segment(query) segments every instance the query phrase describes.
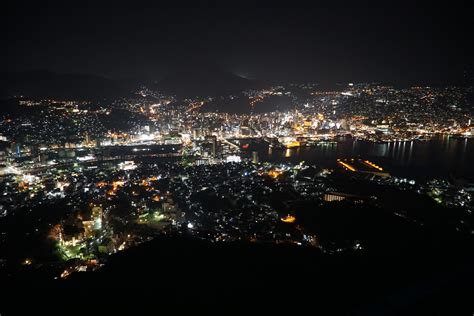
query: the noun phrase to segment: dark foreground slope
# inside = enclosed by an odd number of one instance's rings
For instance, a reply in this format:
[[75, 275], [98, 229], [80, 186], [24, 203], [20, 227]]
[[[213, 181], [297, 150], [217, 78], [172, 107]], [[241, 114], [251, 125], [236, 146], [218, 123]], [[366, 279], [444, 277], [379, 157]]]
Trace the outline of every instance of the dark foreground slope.
[[397, 249], [381, 254], [373, 254], [364, 251], [348, 254], [323, 254], [317, 249], [286, 245], [272, 245], [241, 243], [211, 243], [183, 236], [161, 238], [115, 255], [102, 270], [92, 273], [79, 273], [64, 281], [40, 282], [17, 282], [8, 286], [10, 295], [24, 299], [31, 303], [14, 307], [16, 312], [32, 308], [46, 311], [50, 314], [78, 313], [97, 314], [103, 310], [108, 314], [155, 315], [190, 311], [194, 314], [244, 315], [255, 314], [327, 314], [386, 315], [431, 313], [452, 315], [472, 313], [474, 307], [472, 301], [474, 277], [472, 267], [472, 255], [460, 252], [456, 245], [447, 250], [444, 246], [456, 240], [444, 240], [418, 251], [417, 246]]

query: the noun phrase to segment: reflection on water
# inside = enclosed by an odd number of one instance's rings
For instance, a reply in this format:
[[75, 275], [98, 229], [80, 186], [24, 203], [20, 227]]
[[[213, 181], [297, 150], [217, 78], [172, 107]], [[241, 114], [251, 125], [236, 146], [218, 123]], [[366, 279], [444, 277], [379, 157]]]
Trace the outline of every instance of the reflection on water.
[[301, 160], [324, 167], [333, 167], [335, 159], [349, 157], [363, 157], [370, 158], [386, 167], [394, 174], [415, 178], [420, 177], [448, 176], [452, 174], [471, 177], [474, 175], [474, 167], [470, 162], [474, 161], [474, 139], [457, 138], [441, 136], [425, 141], [415, 141], [384, 143], [377, 143], [347, 139], [334, 143], [319, 144], [318, 146], [286, 149], [266, 148], [261, 154], [262, 160], [281, 162], [289, 161], [297, 163]]
[[413, 150], [414, 141], [410, 141], [409, 151], [408, 160], [408, 165], [410, 165], [412, 160], [412, 156]]

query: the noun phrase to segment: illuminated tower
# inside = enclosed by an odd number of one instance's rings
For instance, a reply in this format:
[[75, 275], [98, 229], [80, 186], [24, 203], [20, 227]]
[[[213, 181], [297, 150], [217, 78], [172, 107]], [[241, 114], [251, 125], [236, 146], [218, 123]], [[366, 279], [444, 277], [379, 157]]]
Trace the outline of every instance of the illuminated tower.
[[257, 164], [259, 163], [259, 156], [257, 151], [253, 151], [252, 154], [252, 163]]
[[89, 144], [90, 140], [88, 132], [86, 130], [85, 135], [85, 143], [88, 144]]

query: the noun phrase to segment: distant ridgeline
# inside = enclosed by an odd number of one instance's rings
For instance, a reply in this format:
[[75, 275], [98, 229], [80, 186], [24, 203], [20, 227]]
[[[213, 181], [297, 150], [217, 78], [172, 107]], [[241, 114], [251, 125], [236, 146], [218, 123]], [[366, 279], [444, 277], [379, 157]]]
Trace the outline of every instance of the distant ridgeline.
[[0, 86], [0, 98], [24, 97], [35, 98], [54, 98], [70, 100], [97, 100], [111, 98], [115, 98], [126, 95], [130, 91], [133, 85], [94, 75], [82, 74], [60, 74], [48, 71], [28, 71], [26, 72], [6, 72], [0, 74], [0, 79], [2, 83]]

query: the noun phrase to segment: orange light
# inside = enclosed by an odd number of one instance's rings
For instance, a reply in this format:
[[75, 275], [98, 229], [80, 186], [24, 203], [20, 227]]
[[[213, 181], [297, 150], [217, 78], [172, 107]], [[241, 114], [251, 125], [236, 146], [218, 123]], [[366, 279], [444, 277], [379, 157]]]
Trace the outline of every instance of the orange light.
[[113, 184], [114, 187], [123, 187], [124, 183], [124, 181], [114, 181]]
[[365, 163], [371, 167], [376, 169], [380, 171], [383, 171], [383, 168], [367, 160], [365, 160], [364, 163]]
[[101, 188], [107, 185], [107, 182], [102, 181], [98, 183], [97, 182], [97, 187]]
[[297, 141], [293, 141], [293, 142], [286, 144], [286, 148], [291, 148], [300, 147], [301, 145], [301, 143]]
[[293, 223], [297, 220], [296, 219], [295, 217], [291, 215], [288, 215], [282, 218], [281, 219], [282, 222], [289, 223]]
[[342, 165], [344, 167], [353, 172], [357, 171], [356, 170], [355, 168], [348, 164], [344, 162], [340, 161], [337, 162]]
[[65, 278], [67, 277], [72, 273], [67, 269], [63, 271], [60, 276], [61, 278]]
[[282, 172], [278, 170], [270, 170], [268, 173], [269, 176], [273, 178], [276, 178], [282, 174]]

